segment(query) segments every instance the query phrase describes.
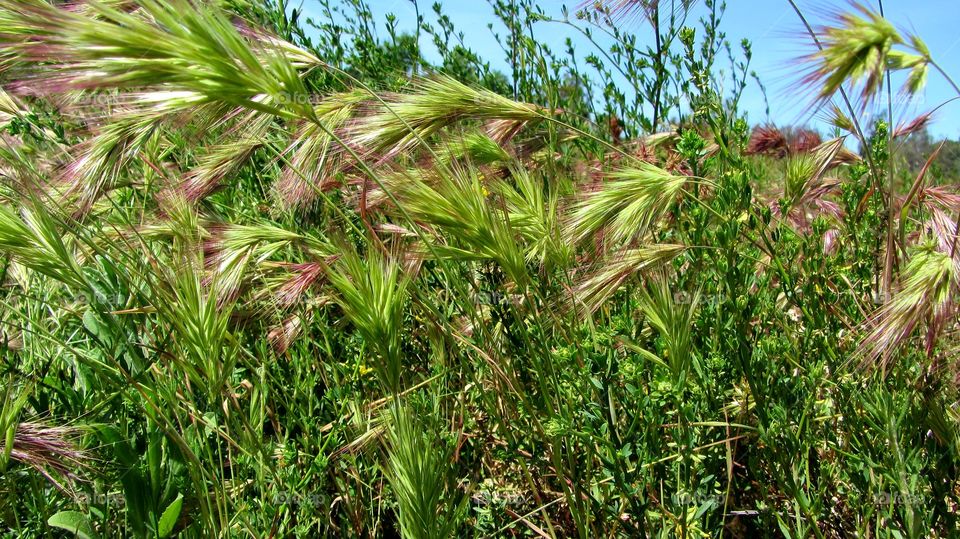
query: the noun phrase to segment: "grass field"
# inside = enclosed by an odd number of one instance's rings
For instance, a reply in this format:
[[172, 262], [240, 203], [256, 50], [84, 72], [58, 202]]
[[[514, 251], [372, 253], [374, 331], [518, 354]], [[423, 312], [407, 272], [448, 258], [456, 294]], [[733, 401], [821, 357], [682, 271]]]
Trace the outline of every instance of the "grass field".
[[[738, 103], [745, 87], [763, 80], [750, 66], [751, 45], [721, 31], [724, 6], [718, 2], [597, 1], [565, 11], [564, 25], [594, 43], [600, 34], [615, 45], [556, 52], [531, 37], [531, 26], [548, 18], [533, 0], [490, 0], [509, 69], [503, 73], [468, 48], [439, 3], [412, 33], [373, 31], [381, 22], [362, 0], [317, 0], [313, 20], [282, 0], [111, 0], [62, 2], [3, 0], [0, 9], [0, 526], [5, 537], [818, 537], [960, 537], [960, 386], [958, 322], [960, 202], [957, 142], [935, 143], [925, 132], [934, 116], [904, 117], [893, 103], [921, 93], [930, 78], [953, 82], [917, 35], [882, 17], [880, 5], [839, 4], [831, 18], [784, 1], [810, 45], [797, 51], [796, 89], [831, 131], [748, 123]], [[879, 119], [865, 112], [889, 104]]]

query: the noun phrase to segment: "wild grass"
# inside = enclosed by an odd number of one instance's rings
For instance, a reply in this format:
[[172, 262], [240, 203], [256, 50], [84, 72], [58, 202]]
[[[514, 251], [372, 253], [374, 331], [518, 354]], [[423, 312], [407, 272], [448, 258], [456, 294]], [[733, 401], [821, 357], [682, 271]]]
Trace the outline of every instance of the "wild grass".
[[[538, 24], [551, 22], [531, 0], [491, 1], [511, 73], [498, 74], [467, 48], [437, 4], [437, 24], [417, 21], [419, 35], [375, 36], [373, 16], [363, 2], [318, 2], [326, 20], [309, 22], [284, 2], [197, 2], [186, 0], [58, 3], [12, 0], [0, 6], [0, 334], [1, 380], [0, 520], [11, 536], [162, 537], [391, 536], [412, 537], [952, 537], [960, 533], [960, 425], [957, 354], [960, 194], [937, 149], [916, 172], [901, 165], [901, 151], [933, 119], [868, 119], [860, 105], [891, 91], [890, 72], [905, 76], [907, 93], [919, 92], [929, 76], [946, 75], [918, 36], [904, 32], [872, 7], [854, 5], [809, 32], [819, 48], [803, 58], [812, 108], [830, 111], [840, 132], [828, 141], [812, 130], [749, 124], [738, 103], [749, 75], [749, 43], [738, 58], [721, 31], [723, 7], [716, 2], [595, 2], [561, 22], [595, 44], [601, 31], [617, 44], [589, 55], [555, 53], [536, 39]], [[431, 66], [421, 48], [429, 36], [443, 60]]]

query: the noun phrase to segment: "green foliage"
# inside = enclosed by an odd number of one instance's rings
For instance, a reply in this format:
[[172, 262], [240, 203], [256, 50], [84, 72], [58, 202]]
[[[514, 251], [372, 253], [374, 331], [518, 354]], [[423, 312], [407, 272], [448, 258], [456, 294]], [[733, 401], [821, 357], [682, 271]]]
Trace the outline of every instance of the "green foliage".
[[387, 440], [387, 467], [386, 474], [397, 500], [401, 536], [410, 539], [424, 539], [455, 536], [462, 522], [467, 496], [460, 495], [461, 501], [449, 498], [452, 485], [446, 485], [450, 473], [448, 461], [449, 457], [436, 447], [436, 443], [430, 436], [419, 429], [409, 410], [393, 407], [390, 412]]
[[74, 511], [61, 511], [49, 518], [47, 522], [49, 526], [62, 529], [72, 534], [79, 539], [94, 539], [100, 536], [94, 532], [89, 519], [81, 513]]
[[[826, 142], [810, 131], [750, 126], [738, 105], [749, 75], [750, 43], [732, 46], [720, 29], [722, 2], [595, 2], [553, 21], [533, 0], [490, 1], [509, 73], [497, 73], [469, 47], [439, 3], [405, 35], [392, 14], [382, 28], [363, 0], [319, 1], [319, 21], [284, 2], [159, 0], [59, 3], [15, 0], [0, 6], [0, 121], [5, 133], [0, 154], [0, 525], [8, 535], [104, 537], [298, 536], [503, 537], [952, 537], [960, 533], [960, 420], [956, 362], [960, 257], [954, 143], [936, 149], [923, 133], [929, 118], [869, 123], [857, 107], [831, 110], [839, 132]], [[940, 69], [923, 43], [869, 9], [857, 7], [820, 30], [822, 51], [806, 58], [816, 102], [858, 85], [864, 98], [876, 98], [887, 70], [906, 72], [909, 93]], [[538, 38], [543, 28], [577, 31], [594, 49], [554, 52]]]

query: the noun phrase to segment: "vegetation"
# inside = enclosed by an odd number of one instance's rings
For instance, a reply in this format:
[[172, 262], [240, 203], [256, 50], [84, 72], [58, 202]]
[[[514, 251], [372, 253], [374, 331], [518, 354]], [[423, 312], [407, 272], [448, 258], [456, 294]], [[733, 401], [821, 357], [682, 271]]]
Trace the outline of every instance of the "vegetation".
[[[554, 21], [530, 0], [490, 0], [510, 72], [502, 74], [468, 48], [439, 4], [406, 35], [389, 16], [384, 39], [363, 0], [319, 0], [323, 20], [308, 20], [282, 1], [92, 0], [62, 5], [44, 0], [6, 0], [0, 7], [0, 359], [0, 516], [8, 537], [393, 536], [409, 537], [954, 537], [960, 534], [960, 373], [957, 362], [960, 206], [956, 143], [934, 145], [924, 130], [933, 117], [896, 118], [892, 98], [921, 92], [929, 76], [949, 79], [918, 36], [900, 30], [875, 8], [852, 4], [818, 28], [789, 0], [811, 40], [797, 84], [809, 92], [812, 110], [831, 115], [835, 133], [749, 124], [738, 104], [745, 85], [761, 81], [750, 69], [750, 43], [734, 48], [720, 28], [724, 5], [717, 2], [594, 1]], [[595, 50], [553, 52], [535, 37], [544, 23], [578, 32]], [[891, 104], [881, 120], [864, 112], [880, 98]]]

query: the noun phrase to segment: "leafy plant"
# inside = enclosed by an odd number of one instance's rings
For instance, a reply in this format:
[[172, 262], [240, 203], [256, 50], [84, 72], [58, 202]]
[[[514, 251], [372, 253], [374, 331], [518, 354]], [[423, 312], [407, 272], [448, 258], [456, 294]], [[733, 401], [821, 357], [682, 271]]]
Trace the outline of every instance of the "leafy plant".
[[[721, 26], [725, 6], [718, 2], [592, 2], [554, 17], [533, 0], [490, 0], [492, 31], [504, 50], [507, 74], [473, 51], [439, 3], [417, 17], [409, 34], [392, 14], [384, 27], [362, 0], [320, 0], [317, 21], [286, 2], [160, 0], [60, 3], [14, 0], [0, 6], [0, 347], [1, 393], [0, 521], [7, 534], [32, 538], [60, 532], [84, 537], [327, 536], [754, 537], [951, 537], [958, 534], [960, 431], [956, 356], [960, 197], [952, 142], [935, 146], [923, 134], [934, 112], [915, 118], [867, 118], [864, 105], [892, 90], [891, 73], [901, 76], [910, 95], [943, 70], [919, 37], [900, 30], [879, 11], [856, 3], [817, 26], [790, 0], [813, 43], [798, 84], [835, 124], [835, 134], [748, 122], [739, 101], [751, 77], [751, 43], [730, 44]], [[561, 28], [583, 38], [557, 52], [538, 37]]]

